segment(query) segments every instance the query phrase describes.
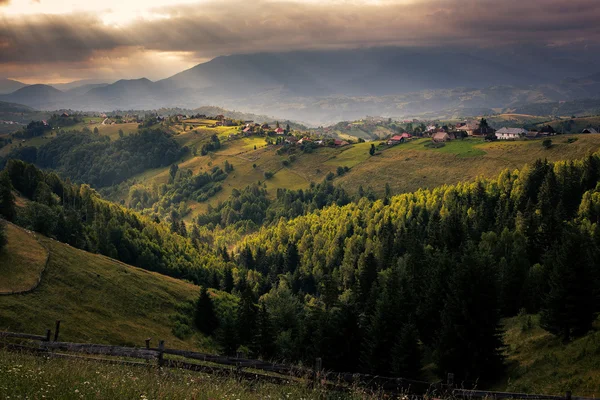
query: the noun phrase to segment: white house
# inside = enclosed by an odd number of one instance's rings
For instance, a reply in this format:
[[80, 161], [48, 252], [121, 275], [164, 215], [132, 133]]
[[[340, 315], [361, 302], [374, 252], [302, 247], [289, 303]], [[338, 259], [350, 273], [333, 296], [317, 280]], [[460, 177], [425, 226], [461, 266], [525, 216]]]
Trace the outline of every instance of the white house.
[[500, 129], [495, 133], [497, 139], [502, 140], [512, 140], [519, 139], [523, 137], [527, 134], [527, 130], [520, 128], [508, 128], [504, 127]]

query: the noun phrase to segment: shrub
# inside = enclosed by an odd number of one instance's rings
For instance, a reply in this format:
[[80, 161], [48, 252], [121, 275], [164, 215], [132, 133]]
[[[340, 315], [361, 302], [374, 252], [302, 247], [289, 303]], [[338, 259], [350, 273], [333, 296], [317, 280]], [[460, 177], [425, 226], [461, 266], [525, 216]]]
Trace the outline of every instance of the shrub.
[[550, 139], [545, 139], [544, 141], [543, 139], [542, 145], [544, 148], [549, 149], [551, 146], [552, 148], [552, 140]]
[[270, 171], [265, 171], [264, 174], [265, 179], [271, 179], [274, 175], [274, 173]]

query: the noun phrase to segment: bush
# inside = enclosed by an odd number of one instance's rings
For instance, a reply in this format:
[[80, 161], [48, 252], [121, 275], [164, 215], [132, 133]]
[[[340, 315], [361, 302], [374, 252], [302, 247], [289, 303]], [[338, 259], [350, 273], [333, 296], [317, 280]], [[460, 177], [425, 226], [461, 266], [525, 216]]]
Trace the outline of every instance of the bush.
[[445, 145], [445, 143], [443, 142], [432, 142], [434, 141], [426, 143], [425, 143], [424, 147], [429, 148], [435, 148], [435, 149], [444, 147]]
[[550, 139], [545, 139], [544, 141], [543, 139], [542, 145], [544, 148], [549, 149], [551, 146], [552, 148], [552, 140]]
[[334, 179], [335, 175], [333, 172], [329, 172], [326, 176], [326, 180], [331, 181]]
[[274, 173], [270, 171], [266, 171], [265, 173], [264, 171], [264, 176], [267, 180], [272, 178], [274, 175]]

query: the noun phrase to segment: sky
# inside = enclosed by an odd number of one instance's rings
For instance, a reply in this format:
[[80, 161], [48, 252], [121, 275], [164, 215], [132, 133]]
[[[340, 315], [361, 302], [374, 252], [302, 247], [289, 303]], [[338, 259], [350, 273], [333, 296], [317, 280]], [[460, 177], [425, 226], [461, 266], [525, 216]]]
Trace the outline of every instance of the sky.
[[80, 79], [97, 79], [110, 80], [146, 77], [153, 80], [161, 79], [221, 55], [276, 51], [353, 48], [374, 46], [435, 47], [447, 49], [487, 48], [519, 46], [596, 48], [600, 43], [600, 0], [245, 0], [0, 0], [0, 77], [16, 79], [28, 83], [62, 83]]

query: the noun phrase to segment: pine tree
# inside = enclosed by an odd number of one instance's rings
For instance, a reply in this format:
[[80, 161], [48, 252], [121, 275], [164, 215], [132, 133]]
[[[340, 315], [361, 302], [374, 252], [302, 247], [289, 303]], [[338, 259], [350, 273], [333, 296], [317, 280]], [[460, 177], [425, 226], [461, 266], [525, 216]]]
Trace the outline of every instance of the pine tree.
[[358, 292], [358, 299], [359, 303], [364, 304], [370, 296], [372, 288], [377, 279], [378, 270], [377, 261], [373, 253], [369, 252], [366, 256], [361, 256], [359, 263]]
[[240, 296], [240, 300], [237, 311], [238, 337], [240, 344], [249, 345], [253, 341], [255, 332], [256, 332], [258, 308], [255, 302], [256, 300], [253, 292], [250, 286], [245, 283]]
[[202, 288], [198, 299], [196, 305], [194, 319], [196, 327], [202, 332], [208, 335], [212, 334], [217, 328], [219, 324], [214, 308], [213, 302], [206, 288]]
[[275, 352], [275, 339], [274, 328], [269, 314], [264, 304], [261, 305], [258, 311], [256, 335], [254, 339], [254, 348], [261, 358], [268, 360], [274, 356]]
[[434, 355], [438, 369], [443, 373], [453, 372], [458, 380], [467, 379], [475, 382], [479, 377], [483, 380], [491, 378], [501, 371], [502, 363], [501, 351], [502, 344], [499, 332], [499, 326], [500, 318], [497, 309], [497, 293], [495, 279], [490, 260], [482, 257], [473, 246], [469, 245], [459, 263], [455, 265], [450, 281], [450, 286], [441, 318], [441, 326]]
[[284, 268], [285, 272], [289, 272], [294, 273], [298, 266], [300, 261], [297, 247], [295, 243], [290, 242], [287, 247], [285, 254], [284, 263]]
[[16, 216], [15, 202], [13, 194], [12, 195], [13, 186], [7, 171], [0, 172], [0, 215], [11, 222]]
[[223, 280], [221, 284], [221, 289], [229, 293], [231, 293], [234, 287], [234, 283], [233, 274], [231, 268], [227, 267], [223, 269]]
[[187, 230], [185, 222], [182, 220], [181, 222], [180, 220], [179, 233], [180, 235], [184, 237], [187, 237]]
[[408, 378], [418, 378], [422, 367], [421, 360], [421, 354], [419, 346], [419, 341], [417, 328], [412, 322], [408, 322], [402, 327], [397, 336], [392, 351], [392, 373], [396, 376]]
[[559, 242], [555, 246], [555, 250], [548, 256], [545, 264], [549, 272], [549, 282], [550, 290], [544, 300], [540, 324], [546, 330], [566, 341], [586, 333], [590, 330], [598, 312], [595, 291], [597, 279], [594, 275], [595, 264], [598, 254], [593, 252], [594, 246], [590, 239], [575, 228], [568, 227]]
[[197, 224], [193, 224], [192, 231], [190, 237], [192, 241], [193, 244], [197, 247], [199, 246], [201, 238], [199, 230]]

